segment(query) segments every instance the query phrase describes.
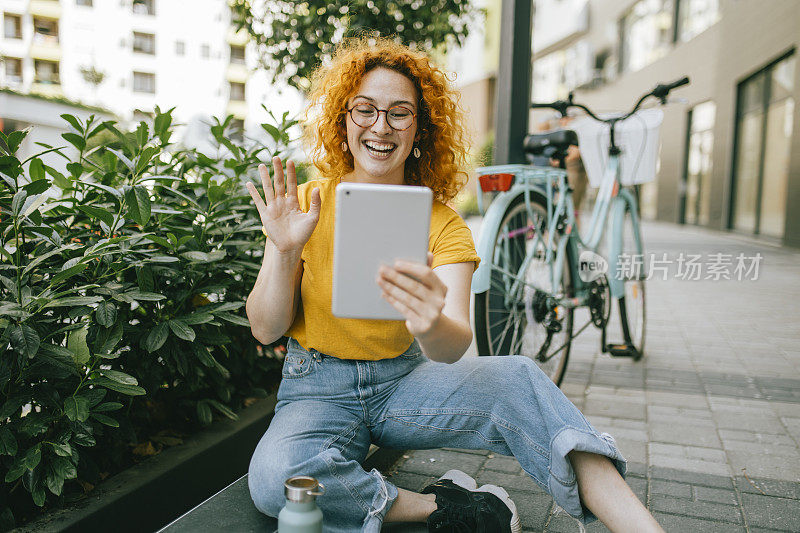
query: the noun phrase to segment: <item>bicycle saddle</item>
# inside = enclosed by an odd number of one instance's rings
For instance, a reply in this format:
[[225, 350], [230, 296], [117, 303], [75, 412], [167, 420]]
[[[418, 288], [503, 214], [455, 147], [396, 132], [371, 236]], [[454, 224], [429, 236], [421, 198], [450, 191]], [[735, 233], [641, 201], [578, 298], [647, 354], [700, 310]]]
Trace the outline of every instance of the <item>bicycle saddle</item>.
[[565, 153], [570, 145], [578, 146], [578, 138], [576, 133], [572, 130], [555, 130], [549, 132], [527, 135], [524, 140], [524, 150], [526, 154], [533, 156], [539, 156], [556, 157], [556, 153]]

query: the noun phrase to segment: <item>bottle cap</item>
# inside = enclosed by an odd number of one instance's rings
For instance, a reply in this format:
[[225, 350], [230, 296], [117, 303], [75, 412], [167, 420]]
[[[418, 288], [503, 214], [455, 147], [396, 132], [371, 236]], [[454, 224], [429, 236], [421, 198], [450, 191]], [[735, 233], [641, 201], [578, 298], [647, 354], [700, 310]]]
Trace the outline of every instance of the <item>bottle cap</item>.
[[324, 485], [312, 477], [306, 476], [295, 476], [285, 480], [285, 496], [288, 501], [299, 503], [307, 503], [315, 500], [315, 497], [324, 494], [325, 490]]

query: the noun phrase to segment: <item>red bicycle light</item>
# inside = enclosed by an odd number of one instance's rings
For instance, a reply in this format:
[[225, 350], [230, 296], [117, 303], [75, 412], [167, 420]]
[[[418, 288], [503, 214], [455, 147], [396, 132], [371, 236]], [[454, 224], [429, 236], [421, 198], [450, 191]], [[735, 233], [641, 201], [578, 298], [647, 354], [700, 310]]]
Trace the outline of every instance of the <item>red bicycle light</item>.
[[514, 183], [515, 175], [510, 173], [501, 173], [497, 174], [480, 175], [479, 179], [482, 192], [508, 191]]

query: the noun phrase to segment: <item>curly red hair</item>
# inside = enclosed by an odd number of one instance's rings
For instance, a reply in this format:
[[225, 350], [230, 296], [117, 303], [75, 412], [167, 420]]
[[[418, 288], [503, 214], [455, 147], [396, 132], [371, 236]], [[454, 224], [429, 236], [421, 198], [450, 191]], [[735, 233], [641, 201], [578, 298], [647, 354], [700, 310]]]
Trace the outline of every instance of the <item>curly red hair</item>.
[[[446, 203], [457, 194], [467, 179], [466, 168], [468, 139], [464, 125], [463, 113], [458, 104], [459, 95], [452, 87], [446, 74], [432, 63], [428, 56], [385, 38], [360, 37], [347, 40], [338, 46], [329, 65], [318, 68], [312, 77], [309, 108], [307, 113], [305, 134], [312, 148], [312, 162], [325, 178], [337, 178], [354, 170], [352, 154], [341, 149], [342, 142], [346, 141], [345, 114], [346, 102], [356, 91], [366, 73], [380, 66], [400, 72], [412, 81], [420, 98], [416, 144], [420, 150], [420, 158], [409, 157], [405, 164], [405, 183], [412, 185], [423, 185], [431, 188], [436, 199]], [[309, 119], [312, 110], [318, 111], [313, 118]]]

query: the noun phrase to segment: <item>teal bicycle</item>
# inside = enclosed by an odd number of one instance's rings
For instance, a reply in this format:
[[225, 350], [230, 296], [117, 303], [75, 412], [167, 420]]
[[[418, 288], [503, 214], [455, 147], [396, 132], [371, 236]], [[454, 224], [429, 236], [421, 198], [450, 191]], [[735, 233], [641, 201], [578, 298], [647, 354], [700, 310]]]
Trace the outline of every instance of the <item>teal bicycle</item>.
[[[490, 166], [477, 169], [481, 188], [478, 194], [479, 209], [484, 216], [477, 247], [481, 262], [473, 276], [472, 290], [475, 295], [474, 324], [479, 355], [519, 354], [531, 357], [558, 386], [566, 371], [572, 339], [592, 324], [601, 330], [601, 350], [613, 356], [641, 359], [644, 354], [646, 316], [645, 299], [644, 251], [640, 228], [637, 184], [654, 178], [658, 128], [662, 114], [657, 110], [639, 110], [644, 100], [653, 96], [665, 105], [670, 91], [690, 82], [686, 77], [669, 84], [660, 84], [640, 98], [629, 113], [601, 119], [586, 106], [573, 101], [572, 93], [567, 100], [532, 104], [532, 108], [551, 108], [566, 118], [569, 108], [582, 109], [589, 116], [584, 120], [602, 129], [560, 130], [525, 137], [525, 153], [532, 164]], [[563, 164], [569, 146], [580, 144], [582, 153], [590, 177], [601, 176], [591, 183], [599, 187], [590, 222], [584, 232], [577, 231], [572, 193]], [[590, 320], [573, 333], [574, 310], [588, 307]], [[607, 330], [612, 323], [617, 326], [620, 342], [606, 342]], [[608, 146], [602, 157], [586, 162], [586, 156], [599, 153], [604, 138]], [[483, 193], [495, 193], [488, 210], [483, 210]], [[612, 303], [616, 300], [619, 315], [612, 320]], [[547, 166], [549, 159], [558, 159], [560, 169]], [[646, 112], [659, 113], [647, 126]], [[644, 123], [644, 129], [636, 131], [636, 123]], [[597, 170], [591, 173], [590, 162]]]

